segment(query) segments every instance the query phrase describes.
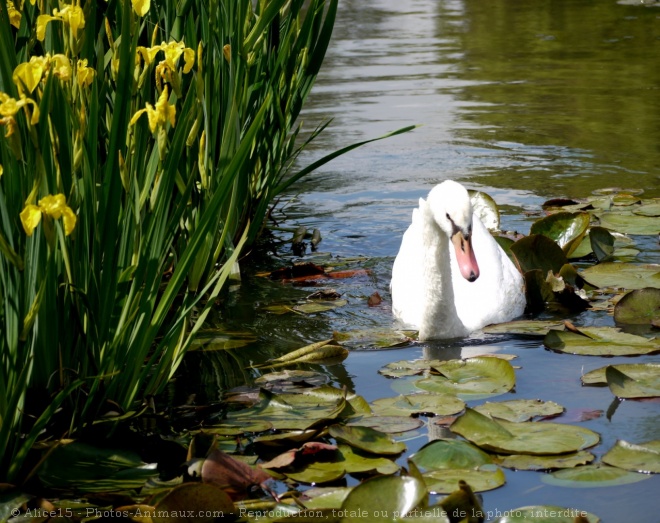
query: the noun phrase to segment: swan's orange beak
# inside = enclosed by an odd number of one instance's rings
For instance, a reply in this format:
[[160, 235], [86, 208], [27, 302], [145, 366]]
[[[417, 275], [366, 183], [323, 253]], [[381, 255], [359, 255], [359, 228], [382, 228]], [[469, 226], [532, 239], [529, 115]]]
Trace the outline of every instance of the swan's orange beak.
[[465, 237], [462, 231], [459, 230], [450, 238], [455, 248], [458, 265], [462, 276], [470, 282], [474, 282], [479, 277], [480, 271], [472, 247], [471, 236]]

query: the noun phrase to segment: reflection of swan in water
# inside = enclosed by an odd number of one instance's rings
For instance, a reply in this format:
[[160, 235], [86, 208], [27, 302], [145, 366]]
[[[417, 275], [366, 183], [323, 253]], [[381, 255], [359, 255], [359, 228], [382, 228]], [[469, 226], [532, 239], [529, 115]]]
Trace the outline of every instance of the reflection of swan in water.
[[464, 186], [452, 181], [445, 181], [431, 190], [426, 201], [420, 198], [419, 207], [413, 211], [412, 223], [404, 235], [392, 271], [391, 289], [393, 315], [404, 324], [418, 328], [421, 340], [440, 339], [465, 336], [489, 324], [508, 321], [522, 314], [526, 305], [522, 276], [473, 211], [469, 196]]

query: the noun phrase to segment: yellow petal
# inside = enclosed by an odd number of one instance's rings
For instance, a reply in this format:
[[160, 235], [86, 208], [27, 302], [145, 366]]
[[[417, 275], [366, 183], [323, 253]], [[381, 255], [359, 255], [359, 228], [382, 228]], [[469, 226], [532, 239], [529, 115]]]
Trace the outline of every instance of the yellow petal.
[[14, 70], [12, 78], [14, 82], [18, 87], [22, 93], [24, 88], [31, 94], [40, 82], [44, 72], [44, 67], [42, 63], [36, 61], [24, 63], [19, 64]]
[[149, 124], [150, 129], [152, 133], [156, 132], [157, 128], [161, 124], [158, 112], [156, 111], [150, 103], [146, 103], [146, 110], [148, 118]]
[[4, 169], [2, 165], [0, 163], [0, 178], [3, 175]]
[[42, 42], [45, 38], [46, 28], [48, 23], [53, 20], [57, 20], [57, 18], [53, 16], [47, 15], [39, 15], [37, 19], [37, 39]]
[[53, 67], [54, 74], [59, 77], [61, 81], [66, 81], [70, 79], [71, 75], [71, 63], [68, 57], [63, 54], [54, 54], [51, 59], [51, 67]]
[[78, 61], [77, 68], [77, 80], [78, 84], [82, 87], [91, 85], [94, 78], [95, 72], [91, 67], [87, 67], [87, 59], [83, 59]]
[[133, 11], [140, 16], [145, 16], [149, 12], [150, 6], [150, 0], [132, 0]]
[[77, 36], [78, 30], [84, 28], [85, 24], [84, 14], [82, 8], [76, 5], [68, 5], [60, 11], [56, 9], [53, 10], [53, 15], [61, 19], [70, 26], [71, 29], [74, 36]]
[[77, 218], [75, 214], [70, 207], [66, 206], [63, 210], [62, 217], [63, 215], [63, 221], [65, 233], [66, 237], [72, 232], [76, 224]]
[[183, 52], [184, 46], [183, 42], [176, 42], [174, 41], [162, 46], [165, 56], [165, 62], [169, 65], [171, 69], [176, 69], [176, 62]]
[[141, 115], [147, 111], [147, 109], [140, 109], [135, 113], [129, 122], [129, 125], [134, 125], [137, 121]]
[[27, 236], [31, 236], [38, 225], [41, 219], [41, 210], [36, 206], [28, 203], [20, 214], [20, 218], [25, 232], [26, 232]]
[[11, 0], [8, 0], [7, 5], [8, 12], [9, 14], [9, 18], [10, 24], [14, 26], [15, 28], [20, 29], [20, 24], [22, 16], [21, 12], [17, 10]]
[[56, 219], [60, 218], [64, 209], [66, 206], [66, 200], [64, 194], [59, 194], [46, 196], [39, 200], [39, 207], [43, 213]]
[[173, 127], [175, 124], [176, 109], [174, 105], [169, 104], [168, 97], [169, 99], [167, 87], [165, 88], [161, 94], [156, 104], [156, 110], [160, 123], [164, 126], [167, 121], [171, 121], [170, 122]]
[[184, 48], [184, 65], [183, 72], [187, 74], [192, 68], [194, 64], [195, 58], [195, 53], [193, 49], [189, 48]]

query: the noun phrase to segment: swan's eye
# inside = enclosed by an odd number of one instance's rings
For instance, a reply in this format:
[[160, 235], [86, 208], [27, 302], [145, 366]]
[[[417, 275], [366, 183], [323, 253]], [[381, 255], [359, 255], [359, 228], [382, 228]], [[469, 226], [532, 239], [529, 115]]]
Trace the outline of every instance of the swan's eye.
[[446, 213], [446, 217], [449, 221], [453, 221], [452, 220], [450, 216], [449, 213]]

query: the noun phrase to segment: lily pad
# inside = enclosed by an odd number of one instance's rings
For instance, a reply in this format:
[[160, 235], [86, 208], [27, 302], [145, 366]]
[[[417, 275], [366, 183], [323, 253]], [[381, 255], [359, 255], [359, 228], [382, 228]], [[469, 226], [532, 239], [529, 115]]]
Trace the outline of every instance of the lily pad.
[[515, 384], [515, 373], [511, 364], [507, 361], [499, 358], [485, 357], [477, 357], [464, 360], [449, 360], [433, 367], [440, 375], [417, 380], [414, 384], [418, 388], [432, 392], [458, 395], [462, 399], [475, 399], [505, 393], [511, 390]]
[[[363, 482], [351, 491], [342, 505], [340, 523], [363, 523], [367, 521], [374, 523], [380, 522], [391, 523], [397, 514], [401, 517], [418, 507], [425, 506], [428, 496], [426, 487], [423, 482], [416, 478], [410, 477], [393, 477], [375, 477]], [[449, 523], [448, 519], [437, 518], [437, 523]]]
[[541, 423], [537, 422], [517, 423], [503, 421], [496, 421], [468, 407], [465, 413], [456, 420], [450, 427], [452, 431], [462, 436], [483, 449], [505, 454], [553, 455], [579, 451], [595, 445], [599, 442], [599, 435], [591, 430], [576, 426], [553, 423]]
[[465, 403], [453, 395], [448, 394], [430, 393], [418, 393], [416, 394], [400, 395], [396, 397], [378, 399], [372, 402], [372, 409], [375, 414], [381, 416], [397, 416], [430, 415], [446, 416], [461, 412], [465, 407]]
[[205, 426], [203, 432], [210, 434], [215, 434], [225, 436], [238, 436], [246, 434], [252, 434], [264, 432], [272, 430], [273, 427], [271, 423], [265, 420], [256, 420], [252, 422], [246, 421], [235, 422], [233, 423], [230, 422], [218, 424], [217, 425]]
[[590, 229], [589, 234], [590, 246], [598, 261], [602, 261], [611, 256], [614, 252], [614, 238], [610, 232], [605, 228], [596, 226]]
[[185, 483], [174, 488], [155, 505], [154, 513], [151, 519], [155, 523], [184, 523], [190, 520], [184, 514], [199, 514], [194, 520], [201, 523], [215, 521], [217, 514], [232, 513], [234, 509], [233, 502], [225, 491], [211, 484], [203, 483]]
[[592, 327], [580, 329], [580, 334], [574, 332], [566, 331], [550, 330], [544, 339], [544, 345], [549, 349], [559, 352], [583, 355], [598, 356], [625, 356], [647, 354], [660, 351], [660, 341], [621, 332], [618, 328], [607, 327]]
[[479, 218], [487, 229], [491, 231], [499, 230], [500, 222], [500, 216], [498, 206], [491, 196], [481, 191], [469, 190], [468, 192], [472, 203], [473, 211]]
[[385, 433], [398, 434], [418, 429], [425, 424], [420, 418], [412, 418], [408, 416], [368, 416], [347, 423], [347, 426], [351, 426], [370, 427]]
[[641, 398], [660, 397], [660, 380], [657, 375], [638, 379], [631, 377], [613, 366], [608, 366], [605, 371], [605, 374], [609, 388], [614, 395], [620, 398], [627, 399]]
[[650, 475], [626, 471], [620, 468], [603, 465], [587, 465], [585, 466], [559, 470], [549, 474], [543, 475], [541, 478], [544, 483], [558, 486], [574, 488], [588, 488], [618, 486], [642, 481], [651, 477]]
[[386, 434], [372, 428], [367, 427], [336, 425], [332, 425], [329, 428], [329, 435], [337, 440], [348, 444], [356, 448], [369, 453], [378, 454], [390, 454], [397, 455], [404, 451], [407, 446], [403, 443], [394, 441]]
[[646, 203], [632, 210], [632, 213], [644, 216], [656, 217], [660, 217], [660, 202], [656, 200], [646, 200], [652, 203]]
[[610, 449], [602, 458], [603, 463], [630, 471], [644, 473], [660, 473], [660, 440], [655, 440], [637, 445], [621, 440], [618, 440], [613, 448]]
[[513, 422], [522, 422], [530, 420], [535, 417], [546, 416], [555, 416], [560, 414], [565, 410], [562, 406], [552, 401], [530, 400], [520, 399], [500, 402], [486, 402], [485, 404], [475, 407], [475, 410], [491, 417]]
[[640, 289], [647, 287], [660, 288], [660, 265], [654, 264], [639, 265], [637, 264], [610, 262], [605, 262], [588, 268], [581, 272], [582, 277], [590, 284], [599, 288], [606, 287], [619, 287], [631, 290]]
[[[648, 381], [649, 383], [660, 379], [660, 363], [632, 363], [628, 364], [619, 364], [612, 366], [634, 380], [645, 382]], [[582, 385], [607, 385], [606, 370], [609, 366], [604, 366], [586, 373], [581, 377]]]
[[512, 334], [536, 336], [545, 336], [550, 329], [557, 329], [563, 327], [563, 322], [559, 321], [543, 320], [514, 320], [514, 321], [491, 325], [483, 328], [483, 332], [489, 334]]
[[538, 505], [534, 506], [526, 506], [506, 511], [506, 514], [492, 521], [491, 523], [574, 523], [578, 521], [575, 517], [580, 516], [586, 518], [589, 523], [598, 523], [602, 520], [594, 515], [580, 510], [558, 506], [548, 505]]
[[417, 331], [397, 331], [390, 329], [364, 329], [364, 330], [335, 333], [335, 340], [343, 344], [348, 347], [355, 349], [400, 347], [410, 345], [417, 337]]
[[387, 364], [378, 371], [381, 374], [388, 377], [396, 378], [415, 375], [419, 375], [431, 370], [433, 364], [439, 364], [443, 362], [440, 360], [435, 360], [420, 359], [416, 360], [403, 360], [392, 362]]
[[437, 494], [447, 494], [454, 491], [459, 480], [462, 480], [468, 483], [474, 492], [482, 492], [495, 489], [505, 484], [506, 480], [504, 472], [496, 464], [488, 464], [469, 469], [452, 469], [434, 470], [429, 472], [423, 473], [423, 478], [429, 492]]
[[607, 212], [597, 215], [602, 227], [625, 234], [636, 235], [657, 235], [660, 231], [660, 219], [654, 216], [645, 216], [637, 214]]
[[632, 324], [651, 324], [655, 321], [660, 320], [660, 289], [649, 287], [632, 291], [624, 296], [616, 305], [614, 311], [614, 318], [617, 323]]
[[558, 273], [563, 265], [567, 263], [567, 259], [563, 250], [552, 239], [540, 234], [533, 234], [520, 239], [511, 246], [511, 250], [515, 256], [519, 266], [523, 273], [536, 269], [540, 269], [544, 275], [550, 270], [554, 273]]
[[585, 235], [590, 223], [590, 215], [585, 212], [578, 212], [574, 213], [564, 212], [558, 212], [538, 220], [531, 225], [530, 234], [541, 234], [556, 242], [567, 256], [571, 255], [573, 251], [577, 248]]
[[352, 490], [352, 487], [318, 487], [305, 490], [303, 495], [299, 500], [308, 510], [327, 509], [334, 509], [339, 510], [345, 499]]
[[409, 461], [412, 461], [423, 473], [432, 470], [469, 469], [483, 465], [495, 463], [490, 455], [468, 442], [457, 439], [452, 439], [444, 438], [429, 442], [425, 445], [417, 452], [409, 457]]
[[496, 461], [500, 466], [516, 470], [532, 470], [534, 471], [570, 468], [591, 463], [596, 457], [590, 452], [582, 450], [577, 452], [552, 456], [535, 456], [518, 454], [514, 455], [502, 456]]
[[314, 343], [288, 353], [280, 357], [269, 360], [265, 364], [253, 366], [255, 368], [266, 369], [299, 364], [300, 363], [321, 363], [327, 360], [344, 360], [348, 355], [348, 350], [336, 344], [332, 339]]

